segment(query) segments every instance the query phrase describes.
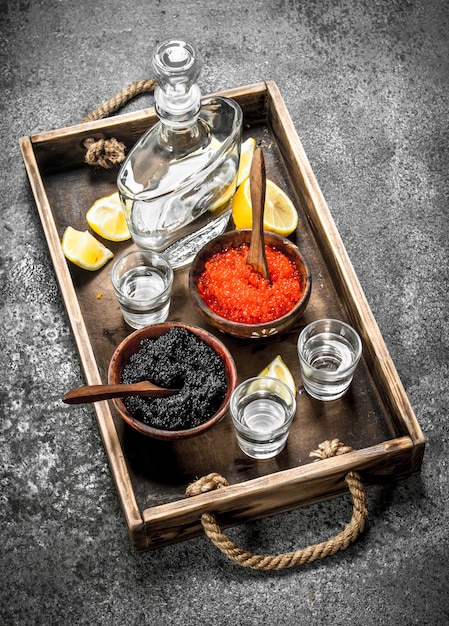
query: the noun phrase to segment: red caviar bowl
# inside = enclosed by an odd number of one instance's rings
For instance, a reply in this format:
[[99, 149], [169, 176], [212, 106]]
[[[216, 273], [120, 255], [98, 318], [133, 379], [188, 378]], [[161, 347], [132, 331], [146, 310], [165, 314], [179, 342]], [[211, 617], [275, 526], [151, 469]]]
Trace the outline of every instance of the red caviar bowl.
[[127, 424], [140, 433], [152, 438], [167, 441], [184, 439], [200, 435], [216, 424], [223, 418], [227, 411], [232, 393], [236, 385], [237, 377], [236, 365], [230, 353], [220, 340], [210, 333], [203, 329], [195, 326], [174, 322], [159, 323], [134, 331], [123, 340], [117, 347], [110, 361], [108, 372], [108, 384], [121, 384], [123, 371], [131, 356], [139, 351], [142, 341], [149, 338], [156, 339], [164, 335], [172, 328], [182, 328], [189, 331], [213, 350], [223, 363], [225, 373], [226, 387], [225, 397], [214, 414], [205, 421], [197, 426], [180, 430], [171, 430], [151, 427], [130, 413], [121, 398], [115, 398], [110, 400], [121, 417]]
[[242, 229], [227, 232], [211, 240], [198, 252], [191, 265], [189, 276], [189, 287], [196, 307], [204, 319], [210, 324], [222, 332], [239, 338], [252, 339], [266, 338], [286, 331], [301, 318], [307, 306], [310, 296], [312, 281], [309, 266], [297, 246], [288, 239], [274, 233], [266, 231], [264, 233], [265, 244], [281, 252], [294, 263], [300, 274], [303, 288], [300, 298], [290, 311], [276, 319], [262, 323], [244, 323], [226, 319], [210, 309], [202, 297], [198, 285], [199, 280], [205, 269], [206, 262], [215, 254], [230, 248], [236, 248], [245, 243], [249, 244], [251, 239], [251, 229]]

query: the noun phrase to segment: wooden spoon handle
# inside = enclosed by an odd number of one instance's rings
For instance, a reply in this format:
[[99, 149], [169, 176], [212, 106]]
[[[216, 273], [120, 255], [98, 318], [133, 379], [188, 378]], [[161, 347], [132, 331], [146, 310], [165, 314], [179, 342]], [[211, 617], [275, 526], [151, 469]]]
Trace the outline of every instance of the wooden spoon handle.
[[250, 172], [250, 188], [252, 208], [252, 231], [250, 247], [247, 263], [256, 271], [269, 281], [270, 278], [266, 259], [264, 239], [264, 211], [266, 191], [266, 173], [263, 153], [262, 148], [257, 147], [253, 156]]
[[75, 404], [90, 403], [117, 397], [138, 396], [164, 397], [178, 393], [180, 389], [167, 389], [159, 387], [147, 381], [132, 384], [88, 385], [73, 389], [65, 393], [62, 399], [66, 404]]

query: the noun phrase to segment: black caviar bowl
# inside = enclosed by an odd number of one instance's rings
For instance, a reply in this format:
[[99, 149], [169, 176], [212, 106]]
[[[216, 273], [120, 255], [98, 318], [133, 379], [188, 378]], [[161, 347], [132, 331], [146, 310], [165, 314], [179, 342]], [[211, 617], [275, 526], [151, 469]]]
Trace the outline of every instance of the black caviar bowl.
[[310, 270], [298, 247], [288, 239], [274, 233], [265, 231], [264, 236], [265, 244], [272, 246], [282, 252], [294, 262], [300, 273], [304, 285], [304, 289], [301, 298], [290, 312], [272, 321], [259, 324], [246, 324], [229, 320], [218, 315], [209, 308], [204, 301], [198, 288], [198, 281], [204, 270], [206, 262], [216, 253], [229, 248], [237, 247], [244, 243], [250, 243], [251, 237], [251, 229], [242, 229], [227, 232], [211, 240], [198, 252], [191, 265], [189, 276], [189, 287], [196, 307], [206, 321], [223, 332], [240, 338], [255, 339], [269, 337], [287, 330], [303, 315], [309, 300], [312, 282]]
[[188, 438], [202, 434], [223, 418], [228, 408], [232, 392], [235, 388], [237, 377], [235, 362], [226, 347], [213, 335], [202, 328], [175, 322], [168, 322], [149, 326], [138, 330], [127, 336], [117, 347], [110, 361], [108, 372], [108, 382], [113, 385], [121, 382], [122, 373], [132, 354], [139, 351], [141, 341], [148, 338], [157, 338], [167, 333], [171, 328], [178, 327], [188, 330], [213, 349], [223, 362], [225, 370], [227, 388], [225, 397], [215, 414], [198, 426], [182, 430], [169, 430], [153, 428], [135, 417], [129, 412], [121, 398], [112, 399], [112, 403], [125, 422], [142, 434], [155, 439], [166, 440], [176, 440]]

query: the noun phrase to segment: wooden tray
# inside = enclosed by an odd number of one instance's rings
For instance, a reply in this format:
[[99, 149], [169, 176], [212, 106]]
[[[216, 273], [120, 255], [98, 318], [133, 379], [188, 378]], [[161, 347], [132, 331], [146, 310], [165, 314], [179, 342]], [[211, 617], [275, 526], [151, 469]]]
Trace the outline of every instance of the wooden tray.
[[[299, 227], [292, 237], [310, 263], [313, 280], [310, 302], [302, 320], [287, 333], [264, 340], [241, 340], [219, 335], [235, 358], [240, 381], [257, 373], [279, 353], [293, 372], [299, 390], [297, 414], [285, 450], [273, 460], [255, 461], [240, 453], [228, 415], [208, 432], [196, 438], [171, 444], [143, 437], [126, 426], [107, 401], [93, 405], [133, 547], [139, 550], [152, 549], [201, 534], [200, 515], [205, 511], [215, 512], [223, 528], [346, 492], [344, 478], [349, 470], [360, 470], [366, 485], [379, 484], [419, 471], [426, 443], [398, 376], [276, 85], [269, 81], [221, 93], [238, 101], [244, 111], [244, 138], [253, 135], [264, 150], [267, 175], [287, 191], [298, 207]], [[110, 263], [96, 273], [85, 272], [67, 263], [59, 246], [66, 225], [86, 230], [85, 213], [96, 198], [115, 192], [117, 171], [94, 169], [83, 164], [86, 137], [116, 137], [129, 148], [157, 120], [153, 108], [134, 113], [21, 138], [20, 146], [88, 384], [105, 383], [108, 364], [115, 347], [130, 331], [123, 321], [110, 284]], [[363, 357], [349, 392], [340, 401], [321, 403], [302, 393], [296, 347], [299, 331], [309, 322], [320, 317], [335, 317], [353, 324], [363, 339]], [[187, 286], [188, 269], [177, 270], [169, 319], [204, 326], [191, 301]], [[185, 499], [185, 487], [192, 481], [211, 472], [218, 472], [230, 482], [230, 487]], [[355, 450], [351, 453], [314, 463], [308, 454], [324, 440], [338, 438]], [[117, 244], [107, 243], [116, 255], [133, 246], [129, 242]]]

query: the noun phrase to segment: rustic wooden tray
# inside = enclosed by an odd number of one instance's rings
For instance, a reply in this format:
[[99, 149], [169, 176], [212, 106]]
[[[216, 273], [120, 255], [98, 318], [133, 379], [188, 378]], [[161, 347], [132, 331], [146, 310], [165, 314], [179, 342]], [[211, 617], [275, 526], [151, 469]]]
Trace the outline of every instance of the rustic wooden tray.
[[[426, 442], [414, 414], [276, 85], [269, 81], [221, 93], [238, 101], [244, 111], [244, 137], [253, 135], [264, 150], [267, 175], [287, 191], [298, 207], [299, 227], [292, 237], [310, 263], [313, 281], [311, 298], [303, 319], [287, 333], [263, 340], [241, 340], [219, 335], [235, 358], [240, 381], [257, 373], [279, 353], [293, 372], [299, 389], [297, 414], [285, 450], [275, 459], [255, 462], [239, 451], [228, 415], [209, 432], [193, 439], [169, 443], [149, 439], [128, 428], [107, 401], [93, 405], [133, 547], [139, 550], [152, 549], [201, 534], [200, 515], [206, 511], [215, 512], [223, 528], [337, 495], [347, 490], [344, 478], [349, 470], [360, 471], [366, 485], [378, 484], [420, 471]], [[110, 263], [94, 274], [67, 264], [59, 242], [66, 225], [86, 230], [85, 213], [95, 199], [116, 191], [116, 172], [84, 166], [85, 138], [116, 137], [129, 148], [157, 120], [153, 108], [134, 113], [21, 138], [20, 146], [88, 384], [106, 382], [108, 362], [116, 346], [131, 330], [124, 323], [110, 284]], [[363, 357], [349, 392], [339, 401], [324, 404], [302, 393], [296, 346], [299, 331], [309, 322], [320, 317], [336, 317], [353, 324], [363, 339]], [[188, 269], [177, 270], [169, 319], [205, 326], [194, 309], [188, 291]], [[185, 487], [192, 481], [211, 472], [218, 472], [230, 482], [229, 487], [185, 499]], [[351, 453], [314, 463], [308, 454], [324, 440], [338, 438], [355, 450]], [[107, 244], [116, 255], [131, 247], [132, 243]]]

